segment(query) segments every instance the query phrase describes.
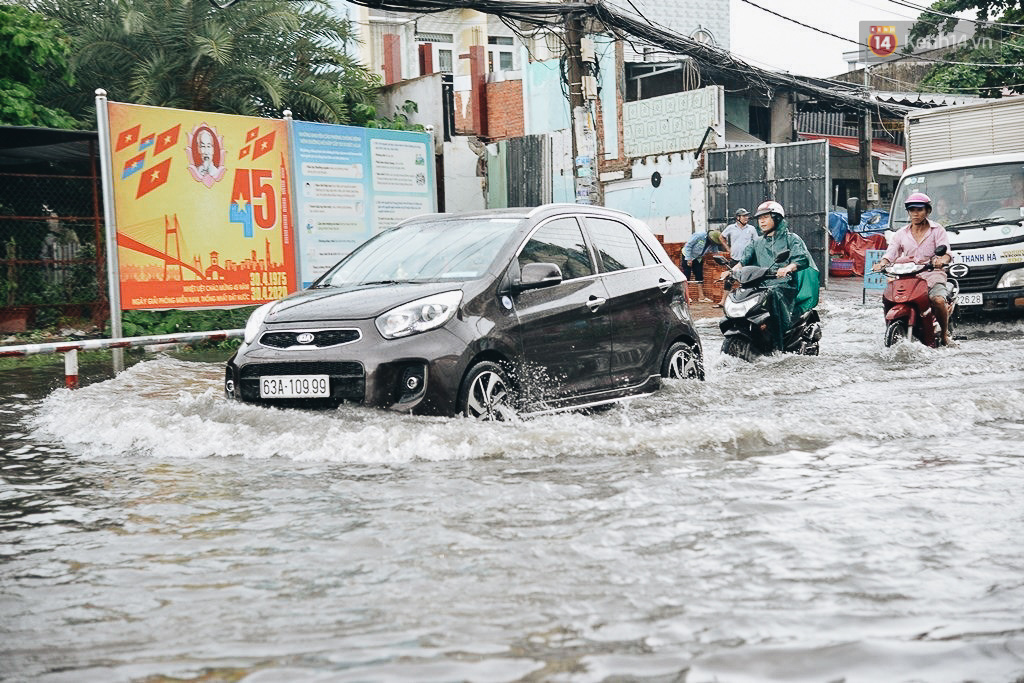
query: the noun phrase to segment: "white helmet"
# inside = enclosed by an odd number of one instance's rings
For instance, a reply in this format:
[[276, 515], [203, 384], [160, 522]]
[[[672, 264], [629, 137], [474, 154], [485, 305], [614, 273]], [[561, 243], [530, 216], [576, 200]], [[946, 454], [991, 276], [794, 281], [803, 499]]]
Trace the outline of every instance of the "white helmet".
[[759, 205], [753, 215], [755, 219], [766, 214], [774, 214], [777, 222], [782, 220], [785, 216], [784, 208], [777, 202], [771, 200], [763, 202]]

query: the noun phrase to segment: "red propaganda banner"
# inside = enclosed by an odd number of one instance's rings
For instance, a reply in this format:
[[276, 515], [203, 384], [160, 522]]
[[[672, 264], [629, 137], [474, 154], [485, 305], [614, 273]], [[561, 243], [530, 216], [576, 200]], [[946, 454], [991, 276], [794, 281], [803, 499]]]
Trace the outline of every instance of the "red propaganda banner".
[[288, 142], [285, 121], [133, 105], [110, 102], [108, 108], [120, 287], [122, 310], [221, 307], [256, 304], [274, 300], [298, 289], [289, 212]]

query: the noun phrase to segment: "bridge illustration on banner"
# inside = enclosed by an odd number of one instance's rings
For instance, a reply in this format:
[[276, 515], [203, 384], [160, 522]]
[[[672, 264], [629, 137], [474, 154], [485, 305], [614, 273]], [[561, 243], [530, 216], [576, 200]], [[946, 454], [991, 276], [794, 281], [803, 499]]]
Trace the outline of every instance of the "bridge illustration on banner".
[[[157, 263], [149, 265], [124, 265], [121, 269], [121, 279], [126, 281], [153, 282], [205, 281], [247, 283], [251, 282], [250, 274], [283, 269], [283, 264], [272, 261], [270, 239], [265, 239], [263, 257], [259, 258], [255, 249], [251, 250], [246, 258], [239, 261], [221, 258], [221, 254], [215, 250], [208, 254], [208, 264], [204, 265], [201, 255], [191, 253], [176, 214], [163, 217], [163, 227], [158, 219], [130, 226], [132, 237], [119, 230], [117, 234], [117, 243], [119, 247], [156, 259]], [[162, 239], [163, 249], [153, 246]]]

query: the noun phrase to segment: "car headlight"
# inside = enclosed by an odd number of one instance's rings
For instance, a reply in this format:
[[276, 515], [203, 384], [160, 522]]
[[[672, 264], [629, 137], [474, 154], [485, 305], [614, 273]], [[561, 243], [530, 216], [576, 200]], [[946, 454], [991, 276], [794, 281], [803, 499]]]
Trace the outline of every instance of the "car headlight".
[[247, 320], [244, 330], [244, 342], [249, 345], [254, 341], [263, 323], [276, 301], [265, 304], [254, 310]]
[[743, 317], [754, 307], [763, 300], [764, 296], [753, 296], [741, 301], [734, 301], [730, 298], [725, 299], [724, 311], [728, 317]]
[[1024, 268], [1020, 268], [1008, 272], [1003, 275], [998, 282], [997, 288], [1009, 288], [1024, 287]]
[[399, 338], [441, 327], [454, 316], [462, 299], [462, 291], [458, 290], [429, 296], [397, 307], [379, 316], [375, 321], [375, 325], [382, 336], [388, 339]]

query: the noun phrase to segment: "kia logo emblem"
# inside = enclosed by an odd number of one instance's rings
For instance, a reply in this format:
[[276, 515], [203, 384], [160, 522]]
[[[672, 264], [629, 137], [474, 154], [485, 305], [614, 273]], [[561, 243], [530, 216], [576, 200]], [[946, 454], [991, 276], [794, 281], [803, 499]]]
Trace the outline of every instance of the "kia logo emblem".
[[314, 341], [314, 334], [308, 332], [297, 335], [296, 341], [301, 344], [308, 344]]
[[968, 274], [969, 268], [966, 264], [962, 263], [957, 263], [949, 266], [949, 272], [952, 276], [960, 278]]

